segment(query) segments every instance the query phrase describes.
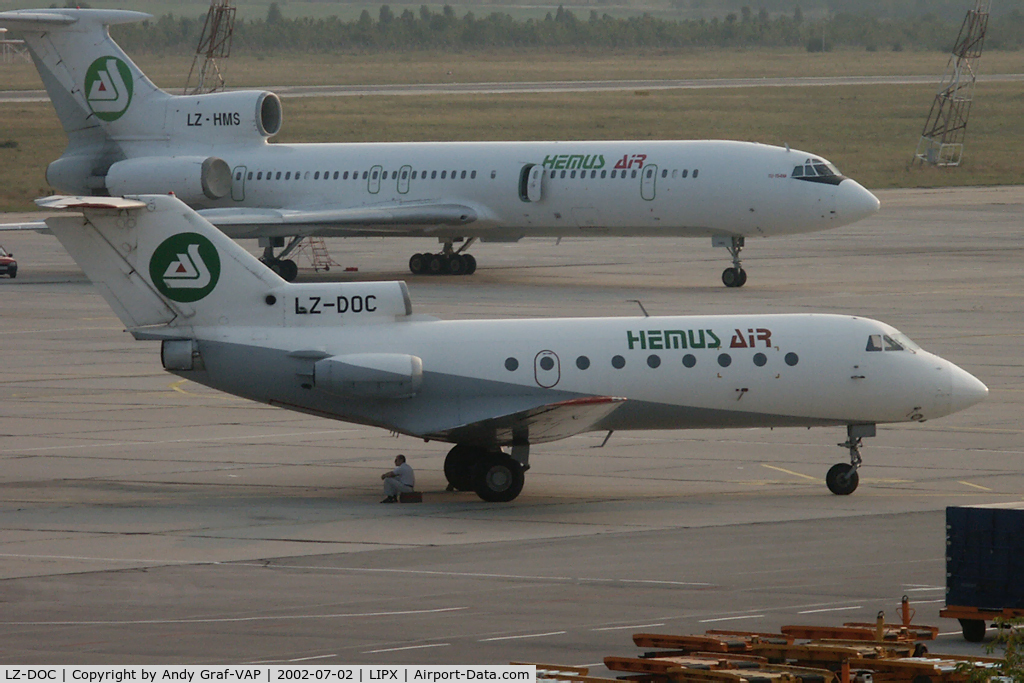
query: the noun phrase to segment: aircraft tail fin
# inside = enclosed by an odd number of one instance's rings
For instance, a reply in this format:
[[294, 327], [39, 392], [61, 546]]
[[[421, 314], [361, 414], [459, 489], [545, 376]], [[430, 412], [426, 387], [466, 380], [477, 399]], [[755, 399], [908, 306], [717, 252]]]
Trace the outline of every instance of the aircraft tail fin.
[[[87, 186], [87, 178], [101, 176], [111, 163], [126, 156], [119, 142], [154, 133], [152, 121], [162, 119], [165, 99], [170, 96], [150, 81], [109, 35], [109, 25], [140, 22], [152, 16], [131, 10], [55, 9], [0, 11], [0, 25], [21, 33], [70, 143], [62, 158], [48, 169], [47, 178], [51, 185], [84, 194], [99, 188]], [[77, 178], [77, 184], [68, 183], [67, 178]], [[159, 119], [154, 119], [155, 107], [159, 109]]]
[[311, 283], [289, 284], [173, 195], [142, 195], [135, 197], [49, 197], [36, 202], [46, 209], [73, 209], [83, 214], [48, 218], [45, 223], [87, 275], [131, 333], [140, 338], [187, 338], [199, 336], [195, 328], [258, 327], [319, 327], [390, 322], [413, 313], [405, 282]]
[[134, 198], [52, 197], [37, 201], [47, 209], [75, 209], [85, 214], [47, 218], [47, 225], [87, 275], [129, 330], [138, 336], [148, 328], [259, 325], [280, 325], [283, 319], [281, 307], [271, 303], [275, 291], [288, 284], [261, 263], [257, 259], [173, 196], [155, 195]]

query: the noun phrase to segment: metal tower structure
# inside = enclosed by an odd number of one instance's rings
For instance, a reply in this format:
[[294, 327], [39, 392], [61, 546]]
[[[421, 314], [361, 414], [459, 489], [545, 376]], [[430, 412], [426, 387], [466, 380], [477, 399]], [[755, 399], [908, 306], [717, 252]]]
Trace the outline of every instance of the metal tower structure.
[[934, 166], [958, 166], [961, 162], [964, 139], [976, 81], [975, 65], [982, 52], [992, 0], [976, 0], [975, 7], [967, 12], [958, 37], [947, 65], [947, 71], [934, 100], [917, 147], [913, 163]]
[[[187, 95], [214, 92], [223, 88], [226, 83], [217, 64], [217, 59], [226, 59], [230, 53], [236, 8], [230, 5], [230, 0], [212, 0], [210, 6], [192, 65], [183, 92]], [[193, 87], [193, 74], [197, 80]]]

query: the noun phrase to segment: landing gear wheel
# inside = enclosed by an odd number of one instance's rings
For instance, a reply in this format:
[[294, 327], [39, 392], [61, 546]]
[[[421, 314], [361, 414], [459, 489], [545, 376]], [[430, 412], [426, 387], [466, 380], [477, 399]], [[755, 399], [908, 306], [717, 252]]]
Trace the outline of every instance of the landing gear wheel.
[[461, 275], [465, 274], [467, 267], [464, 257], [458, 254], [453, 254], [448, 259], [448, 267], [447, 272], [452, 275]]
[[965, 619], [959, 619], [961, 626], [964, 639], [969, 642], [983, 642], [986, 631], [985, 620]]
[[427, 261], [428, 255], [420, 253], [416, 253], [409, 259], [409, 268], [412, 273], [417, 275], [422, 274], [425, 272], [427, 265]]
[[734, 268], [726, 268], [722, 274], [722, 281], [725, 286], [731, 288], [737, 288], [741, 287], [746, 283], [747, 277], [746, 270]]
[[515, 499], [521, 491], [525, 480], [523, 467], [513, 459], [503, 454], [493, 454], [485, 457], [476, 463], [473, 475], [474, 490], [481, 499], [490, 502], [508, 502]]
[[447, 264], [444, 255], [440, 254], [433, 254], [428, 256], [427, 261], [427, 271], [429, 274], [436, 275], [446, 272], [447, 268]]
[[444, 464], [444, 473], [447, 480], [453, 489], [460, 491], [466, 491], [473, 490], [473, 472], [475, 463], [485, 454], [479, 448], [462, 444], [457, 444], [447, 454]]
[[288, 282], [293, 282], [296, 280], [298, 273], [298, 266], [293, 260], [288, 259], [279, 261], [281, 271], [280, 273], [282, 278]]
[[855, 491], [859, 483], [859, 476], [856, 470], [851, 464], [843, 463], [838, 463], [830, 468], [826, 476], [826, 483], [830, 491], [836, 495], [850, 495]]
[[475, 271], [477, 267], [477, 262], [474, 256], [470, 254], [463, 254], [461, 258], [465, 259], [466, 264], [465, 275], [472, 275]]

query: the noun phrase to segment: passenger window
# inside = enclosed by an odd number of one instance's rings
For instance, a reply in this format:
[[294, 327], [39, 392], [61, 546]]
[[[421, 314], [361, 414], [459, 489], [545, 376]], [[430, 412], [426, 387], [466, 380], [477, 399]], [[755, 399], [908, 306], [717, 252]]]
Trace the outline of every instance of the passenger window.
[[882, 344], [881, 335], [870, 335], [867, 344], [866, 351], [873, 352], [878, 351], [882, 351]]
[[690, 354], [685, 354], [682, 359], [682, 364], [687, 368], [693, 368], [696, 364], [696, 359], [694, 355]]
[[620, 355], [617, 355], [612, 358], [611, 363], [614, 368], [618, 369], [622, 369], [625, 365], [625, 361], [624, 357]]
[[340, 179], [339, 178], [339, 173], [338, 171], [334, 171], [333, 175], [333, 179], [336, 180]]
[[718, 362], [721, 367], [725, 368], [731, 366], [731, 356], [723, 353], [718, 356]]
[[460, 179], [466, 179], [467, 175], [467, 171], [464, 170], [461, 172]]
[[441, 171], [441, 176], [440, 174], [441, 179], [446, 179], [447, 173], [447, 171]]
[[611, 178], [613, 179], [617, 177], [617, 172], [616, 170], [612, 170], [611, 173]]
[[349, 172], [347, 171], [345, 171], [342, 176], [343, 181], [344, 180], [347, 180], [349, 177]]
[[682, 172], [681, 177], [685, 179], [686, 178], [688, 177], [688, 169], [684, 169]]
[[[637, 171], [635, 170], [633, 170], [630, 177], [635, 179], [637, 176]], [[650, 171], [648, 171], [648, 176], [650, 173]]]
[[517, 370], [519, 365], [518, 360], [512, 357], [506, 359], [504, 366], [507, 370], [511, 372]]
[[905, 350], [903, 346], [899, 343], [887, 335], [883, 337], [885, 343], [884, 350], [887, 351], [901, 351]]
[[601, 172], [601, 176], [599, 176], [603, 179], [606, 178], [607, 172], [606, 170], [602, 170]]
[[561, 179], [565, 179], [566, 178], [566, 174], [567, 172], [563, 170], [564, 171], [561, 171], [560, 177]]
[[373, 171], [371, 178], [371, 179], [376, 180], [378, 177], [378, 173], [377, 171]]
[[493, 181], [496, 177], [496, 171], [494, 170], [492, 170], [490, 176], [490, 177]]
[[694, 169], [692, 176], [695, 180], [698, 177], [699, 171], [698, 169]]
[[290, 180], [291, 178], [291, 172], [287, 172], [286, 171], [284, 180]]
[[257, 175], [257, 180], [262, 180], [262, 172], [258, 172]]
[[282, 173], [280, 172], [276, 172], [275, 179], [276, 180], [280, 180], [282, 175]]
[[666, 178], [668, 174], [668, 170], [666, 169], [665, 168], [662, 172], [662, 178]]
[[785, 355], [784, 359], [786, 364], [792, 367], [798, 364], [799, 358], [797, 354], [792, 352], [790, 352]]
[[575, 179], [576, 177], [576, 172], [574, 169], [572, 172], [571, 170], [570, 177], [571, 179]]
[[435, 170], [431, 172], [431, 179], [436, 179], [437, 175], [437, 171]]
[[577, 367], [581, 370], [587, 370], [590, 366], [590, 361], [588, 357], [584, 356], [579, 356], [576, 360]]
[[320, 172], [318, 171], [314, 173], [314, 180], [318, 180], [320, 177]]
[[758, 352], [753, 356], [753, 360], [754, 364], [758, 367], [763, 367], [767, 362], [767, 358], [764, 353]]
[[654, 354], [650, 354], [647, 359], [647, 363], [650, 368], [655, 369], [659, 367], [661, 363], [660, 356]]
[[240, 171], [237, 173], [236, 174], [235, 179], [236, 181], [240, 181], [242, 178], [242, 172]]
[[301, 179], [300, 178], [300, 172], [296, 171], [295, 173], [294, 171], [294, 178], [297, 180]]
[[307, 170], [304, 174], [304, 179], [307, 180], [308, 180], [310, 176], [310, 172], [308, 171]]
[[470, 179], [476, 179], [477, 175], [477, 171], [473, 170], [470, 175]]

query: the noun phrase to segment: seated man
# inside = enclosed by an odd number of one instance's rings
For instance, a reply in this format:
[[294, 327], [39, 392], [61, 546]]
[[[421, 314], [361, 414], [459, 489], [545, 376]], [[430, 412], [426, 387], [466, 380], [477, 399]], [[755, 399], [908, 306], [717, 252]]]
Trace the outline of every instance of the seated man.
[[404, 455], [398, 454], [395, 459], [395, 468], [391, 471], [382, 474], [381, 478], [384, 482], [384, 490], [387, 497], [380, 503], [394, 503], [398, 502], [398, 493], [413, 491], [415, 480], [413, 469], [407, 463]]

